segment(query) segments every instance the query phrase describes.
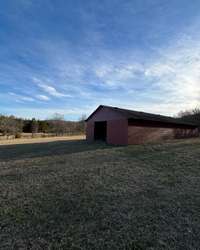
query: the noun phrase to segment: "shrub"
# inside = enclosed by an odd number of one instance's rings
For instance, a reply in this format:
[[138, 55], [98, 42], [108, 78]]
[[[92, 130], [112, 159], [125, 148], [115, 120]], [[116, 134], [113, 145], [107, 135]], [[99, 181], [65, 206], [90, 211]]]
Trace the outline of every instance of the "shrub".
[[22, 137], [21, 133], [17, 133], [15, 136], [16, 140], [17, 139]]

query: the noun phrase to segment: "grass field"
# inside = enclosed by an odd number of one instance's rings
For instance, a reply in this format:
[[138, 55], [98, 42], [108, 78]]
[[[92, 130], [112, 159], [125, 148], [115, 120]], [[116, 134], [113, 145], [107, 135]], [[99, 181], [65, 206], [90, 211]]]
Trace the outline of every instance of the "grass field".
[[83, 140], [50, 142], [42, 143], [0, 146], [0, 249], [32, 249], [36, 250], [45, 249], [160, 249], [200, 249], [200, 140], [196, 139], [156, 145], [120, 147], [107, 146], [103, 144], [88, 144]]
[[52, 137], [48, 137], [42, 138], [43, 137], [31, 138], [26, 138], [8, 139], [0, 139], [0, 146], [3, 145], [8, 145], [25, 144], [43, 143], [52, 142], [61, 141], [72, 140], [76, 140], [85, 139], [85, 135], [75, 135], [73, 136], [65, 136], [55, 137], [57, 136]]

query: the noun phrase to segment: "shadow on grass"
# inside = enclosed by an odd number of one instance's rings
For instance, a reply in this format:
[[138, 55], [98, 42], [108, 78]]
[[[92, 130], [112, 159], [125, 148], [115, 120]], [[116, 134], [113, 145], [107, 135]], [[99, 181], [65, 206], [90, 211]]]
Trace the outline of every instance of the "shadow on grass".
[[15, 160], [19, 159], [30, 158], [46, 156], [69, 154], [87, 151], [91, 151], [99, 149], [102, 149], [110, 147], [106, 143], [100, 142], [93, 143], [89, 143], [85, 140], [69, 140], [65, 141], [58, 141], [43, 143], [24, 144], [8, 145], [0, 145], [0, 161]]

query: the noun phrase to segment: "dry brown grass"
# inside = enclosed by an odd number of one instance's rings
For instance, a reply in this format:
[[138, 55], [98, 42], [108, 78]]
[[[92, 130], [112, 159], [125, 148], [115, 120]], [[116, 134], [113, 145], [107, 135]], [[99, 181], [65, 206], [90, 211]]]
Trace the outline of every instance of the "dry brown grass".
[[59, 141], [77, 140], [85, 139], [85, 135], [76, 135], [72, 136], [53, 137], [37, 138], [24, 138], [12, 139], [0, 140], [0, 145], [7, 145], [24, 144], [42, 143], [43, 143]]
[[113, 147], [102, 144], [87, 144], [84, 140], [52, 142], [40, 144], [29, 144], [0, 146], [0, 249], [113, 249], [185, 249], [190, 250], [199, 249], [200, 243], [200, 140], [196, 139], [163, 144], [125, 147]]

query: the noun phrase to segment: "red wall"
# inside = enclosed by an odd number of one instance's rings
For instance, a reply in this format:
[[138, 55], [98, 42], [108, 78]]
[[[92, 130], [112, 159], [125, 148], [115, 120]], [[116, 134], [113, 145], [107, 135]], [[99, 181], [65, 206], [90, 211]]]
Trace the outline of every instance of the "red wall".
[[135, 126], [129, 126], [128, 129], [128, 144], [140, 144], [152, 142], [157, 142], [168, 139], [173, 139], [174, 137], [174, 129], [172, 128], [163, 128], [153, 127]]
[[180, 129], [172, 128], [162, 128], [156, 127], [138, 126], [129, 126], [128, 129], [128, 144], [140, 144], [154, 142], [158, 142], [170, 139], [187, 138], [195, 137], [199, 136], [198, 129], [190, 129], [178, 128]]
[[128, 121], [124, 119], [122, 120], [116, 120], [108, 121], [107, 124], [107, 143], [115, 145], [127, 145], [128, 143]]
[[120, 114], [105, 107], [103, 107], [97, 111], [87, 122], [86, 131], [86, 140], [90, 142], [94, 140], [94, 123], [97, 121], [107, 121], [107, 143], [115, 145], [127, 145], [128, 141], [128, 121]]
[[88, 142], [92, 142], [94, 139], [94, 122], [92, 122], [88, 121], [86, 125], [86, 139]]

